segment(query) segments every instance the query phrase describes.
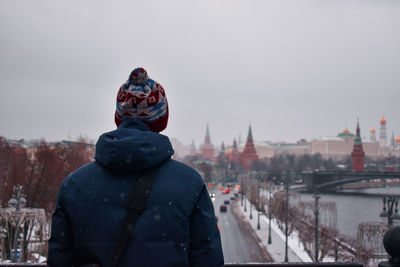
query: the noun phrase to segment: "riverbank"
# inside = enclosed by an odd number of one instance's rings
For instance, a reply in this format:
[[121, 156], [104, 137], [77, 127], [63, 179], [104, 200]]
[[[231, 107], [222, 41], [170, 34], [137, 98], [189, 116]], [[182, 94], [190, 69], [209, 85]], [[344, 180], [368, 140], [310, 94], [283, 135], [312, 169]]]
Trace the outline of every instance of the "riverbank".
[[[338, 191], [330, 193], [328, 193], [326, 194], [341, 195], [357, 196], [366, 197], [377, 197], [381, 198], [385, 196], [388, 196], [388, 194], [382, 193], [376, 193], [362, 192], [354, 190], [347, 190], [345, 191]], [[400, 194], [390, 194], [390, 196], [400, 197]]]

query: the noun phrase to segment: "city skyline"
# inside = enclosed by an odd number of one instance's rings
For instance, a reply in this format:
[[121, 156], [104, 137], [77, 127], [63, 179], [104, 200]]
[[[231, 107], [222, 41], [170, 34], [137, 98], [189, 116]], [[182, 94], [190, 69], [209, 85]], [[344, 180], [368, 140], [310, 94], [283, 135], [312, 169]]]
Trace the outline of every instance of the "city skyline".
[[366, 137], [371, 128], [379, 129], [379, 121], [383, 115], [387, 120], [388, 136], [400, 134], [400, 122], [397, 118], [400, 81], [398, 73], [400, 66], [400, 2], [387, 0], [320, 1], [316, 0], [262, 1], [252, 0], [248, 2], [225, 0], [217, 2], [209, 0], [193, 3], [181, 0], [166, 1], [117, 1], [112, 3], [102, 0], [79, 2], [43, 0], [39, 2], [0, 1], [0, 33], [2, 37], [0, 55], [0, 135], [9, 138], [59, 140], [86, 136], [95, 142], [101, 133], [115, 129], [114, 116], [117, 91], [134, 67], [143, 66], [151, 77], [165, 88], [170, 110], [169, 124], [163, 134], [189, 145], [193, 139], [198, 143], [203, 141], [206, 124], [210, 124], [212, 142], [219, 146], [222, 141], [231, 142], [240, 135], [244, 139], [251, 120], [255, 140], [265, 140], [295, 142], [302, 138], [310, 139], [336, 134], [346, 127], [354, 132], [356, 117], [360, 118], [361, 134]]
[[[219, 143], [214, 141], [213, 130], [208, 122], [204, 127], [203, 132], [203, 136], [197, 140], [193, 138], [188, 142], [184, 142], [177, 136], [169, 136], [169, 138], [178, 140], [180, 142], [184, 145], [187, 146], [194, 144], [198, 148], [204, 143], [204, 139], [208, 131], [211, 142], [215, 148], [219, 149], [222, 142], [228, 147], [232, 146], [234, 139], [240, 144], [245, 144], [248, 128], [250, 124], [253, 129], [254, 127], [253, 123], [248, 123], [246, 130], [246, 132], [241, 132], [236, 135], [232, 135], [231, 141], [227, 136]], [[347, 129], [350, 133], [356, 133], [355, 127], [350, 127], [346, 124], [347, 125], [340, 129], [335, 133], [335, 132], [322, 136], [315, 136], [310, 138], [300, 137], [300, 136], [296, 138], [295, 136], [293, 140], [285, 140], [281, 139], [273, 140], [265, 138], [259, 138], [261, 139], [254, 138], [254, 141], [259, 142], [284, 143], [294, 143], [298, 142], [302, 140], [310, 141], [323, 138], [337, 137], [341, 133]], [[95, 143], [97, 139], [96, 138], [92, 138], [84, 134], [81, 134], [75, 137], [69, 136], [65, 138], [57, 139], [47, 139], [43, 137], [36, 138], [26, 137], [22, 136], [17, 138], [10, 136], [5, 136], [0, 133], [0, 137], [17, 140], [21, 139], [28, 140], [39, 140], [43, 138], [48, 141], [57, 142], [63, 140], [76, 140], [82, 137], [93, 143]], [[379, 126], [365, 129], [360, 122], [361, 136], [362, 140], [370, 140], [370, 131], [374, 130], [378, 135], [380, 132]], [[393, 134], [394, 138], [396, 139], [400, 137], [400, 133], [396, 133], [389, 130], [387, 138], [387, 145], [390, 146], [390, 140]], [[257, 136], [263, 135], [259, 133], [256, 133], [256, 137]], [[359, 121], [359, 118], [356, 119], [355, 124]], [[387, 121], [386, 117], [380, 117], [383, 118]], [[379, 142], [378, 136], [376, 141]], [[254, 129], [253, 134], [254, 136]]]

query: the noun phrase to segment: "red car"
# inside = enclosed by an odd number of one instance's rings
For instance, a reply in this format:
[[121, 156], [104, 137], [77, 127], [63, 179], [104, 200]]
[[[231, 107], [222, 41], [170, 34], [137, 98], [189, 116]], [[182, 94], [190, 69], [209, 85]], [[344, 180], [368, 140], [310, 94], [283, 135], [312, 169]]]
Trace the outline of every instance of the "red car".
[[227, 212], [227, 206], [223, 205], [221, 205], [220, 208], [220, 212]]

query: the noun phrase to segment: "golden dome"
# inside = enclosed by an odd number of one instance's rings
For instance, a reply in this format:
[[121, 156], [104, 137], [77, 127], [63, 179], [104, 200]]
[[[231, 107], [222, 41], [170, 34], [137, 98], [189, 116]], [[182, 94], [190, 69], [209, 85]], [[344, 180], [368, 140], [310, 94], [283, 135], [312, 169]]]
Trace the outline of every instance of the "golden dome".
[[346, 128], [346, 129], [342, 132], [347, 134], [351, 132]]

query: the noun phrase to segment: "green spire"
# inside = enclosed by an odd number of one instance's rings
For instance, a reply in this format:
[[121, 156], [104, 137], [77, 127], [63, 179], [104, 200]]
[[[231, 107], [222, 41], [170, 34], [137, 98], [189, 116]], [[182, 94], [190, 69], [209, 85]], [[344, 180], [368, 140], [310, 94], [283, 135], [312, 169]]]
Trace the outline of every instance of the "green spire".
[[362, 144], [360, 133], [360, 130], [359, 121], [357, 118], [357, 124], [356, 133], [355, 144], [359, 145]]
[[204, 143], [208, 145], [212, 144], [211, 143], [211, 139], [210, 137], [209, 126], [207, 122], [206, 133], [205, 137], [205, 141]]
[[238, 148], [237, 143], [235, 138], [233, 141], [233, 149], [237, 149]]
[[249, 128], [247, 140], [247, 142], [253, 142], [253, 138], [252, 133], [251, 125], [250, 123]]

